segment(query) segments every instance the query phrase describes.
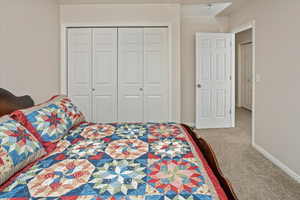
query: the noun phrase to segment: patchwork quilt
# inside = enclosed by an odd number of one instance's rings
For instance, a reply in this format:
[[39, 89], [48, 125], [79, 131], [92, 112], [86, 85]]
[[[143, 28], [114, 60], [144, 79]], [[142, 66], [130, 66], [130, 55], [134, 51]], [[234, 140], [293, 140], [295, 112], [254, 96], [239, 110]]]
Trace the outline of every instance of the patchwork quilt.
[[1, 186], [0, 199], [54, 199], [71, 200], [76, 199], [115, 200], [209, 200], [222, 200], [227, 198], [216, 179], [208, 167], [199, 150], [187, 131], [180, 124], [170, 123], [145, 123], [99, 124], [83, 123], [59, 141], [55, 150], [38, 161], [32, 166], [25, 170], [5, 184]]
[[43, 147], [41, 145], [34, 137], [34, 136], [29, 133], [29, 131], [18, 122], [6, 116], [0, 119], [0, 184], [4, 183], [4, 182], [21, 169], [28, 165], [30, 163], [46, 154]]

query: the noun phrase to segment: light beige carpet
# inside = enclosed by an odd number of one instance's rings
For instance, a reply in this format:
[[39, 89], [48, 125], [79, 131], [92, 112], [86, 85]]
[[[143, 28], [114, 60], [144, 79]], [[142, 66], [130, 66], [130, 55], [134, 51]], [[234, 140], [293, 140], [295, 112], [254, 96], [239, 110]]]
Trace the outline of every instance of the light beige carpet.
[[219, 129], [195, 130], [198, 136], [200, 136], [207, 140], [212, 146], [217, 156], [221, 168], [223, 172], [230, 180], [240, 200], [300, 200], [300, 184], [295, 181], [264, 157], [251, 146], [251, 112], [243, 109], [237, 109], [237, 127], [230, 129]]

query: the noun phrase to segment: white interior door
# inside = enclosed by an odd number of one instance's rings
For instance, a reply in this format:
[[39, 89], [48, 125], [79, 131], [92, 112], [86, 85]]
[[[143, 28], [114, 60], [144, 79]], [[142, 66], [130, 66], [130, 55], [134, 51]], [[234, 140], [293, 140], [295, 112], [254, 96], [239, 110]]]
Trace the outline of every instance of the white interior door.
[[197, 33], [196, 36], [196, 106], [196, 128], [219, 128], [232, 127], [234, 123], [234, 100], [233, 79], [231, 78], [233, 65], [232, 60], [233, 52], [232, 48], [234, 41], [234, 35], [230, 33]]
[[92, 120], [91, 107], [91, 62], [92, 34], [92, 29], [88, 28], [81, 29], [68, 29], [68, 95], [80, 109], [84, 114], [88, 120]]
[[92, 92], [93, 90], [92, 104], [93, 122], [99, 122], [103, 123], [116, 122], [117, 120], [117, 28], [94, 28], [93, 31], [93, 57], [92, 80]]
[[118, 31], [118, 121], [123, 122], [125, 121], [130, 122], [142, 122], [143, 120], [143, 67], [143, 60], [144, 54], [143, 41], [144, 37], [143, 28], [119, 28]]
[[247, 109], [252, 110], [252, 43], [248, 43], [246, 44], [242, 44], [241, 47], [241, 68], [240, 66], [241, 72], [241, 94], [242, 92], [241, 100], [241, 106]]
[[145, 28], [144, 31], [144, 121], [159, 122], [165, 122], [169, 120], [169, 109], [168, 80], [169, 80], [168, 73], [168, 43], [167, 28]]

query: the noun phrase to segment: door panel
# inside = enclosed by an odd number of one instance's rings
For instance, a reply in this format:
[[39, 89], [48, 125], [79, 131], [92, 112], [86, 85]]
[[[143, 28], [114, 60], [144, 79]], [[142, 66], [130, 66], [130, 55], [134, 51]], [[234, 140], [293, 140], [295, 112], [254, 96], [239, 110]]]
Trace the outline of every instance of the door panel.
[[169, 110], [168, 81], [169, 79], [168, 74], [168, 51], [167, 28], [145, 28], [144, 31], [144, 121], [159, 122], [168, 121], [169, 117]]
[[251, 111], [252, 109], [252, 103], [253, 105], [252, 98], [252, 91], [253, 85], [252, 87], [253, 83], [253, 72], [252, 74], [253, 70], [252, 71], [253, 67], [253, 60], [252, 56], [253, 52], [252, 42], [250, 46], [249, 44], [249, 57], [248, 78], [248, 90], [249, 96], [248, 107]]
[[91, 81], [90, 77], [91, 71], [91, 50], [92, 44], [91, 29], [85, 28], [87, 29], [69, 29], [68, 32], [68, 95], [74, 102], [84, 114], [88, 120], [92, 120], [91, 111], [91, 90], [90, 92], [91, 85]]
[[241, 100], [242, 102], [241, 103], [242, 107], [252, 110], [252, 45], [250, 42], [249, 44], [245, 44], [241, 45], [241, 83], [242, 85], [241, 90], [242, 88], [241, 94], [242, 92]]
[[93, 86], [93, 97], [92, 101], [93, 105], [93, 121], [102, 123], [117, 122], [117, 28], [94, 28], [93, 31], [93, 66], [92, 70]]
[[118, 43], [118, 121], [127, 122], [143, 122], [143, 57], [143, 28], [118, 28], [118, 35], [119, 38]]
[[232, 65], [231, 61], [232, 53], [231, 44], [233, 36], [232, 34], [218, 33], [199, 33], [196, 37], [196, 87], [197, 85], [196, 94], [196, 128], [218, 128], [231, 127], [233, 118], [231, 113], [232, 99], [232, 90], [231, 69]]

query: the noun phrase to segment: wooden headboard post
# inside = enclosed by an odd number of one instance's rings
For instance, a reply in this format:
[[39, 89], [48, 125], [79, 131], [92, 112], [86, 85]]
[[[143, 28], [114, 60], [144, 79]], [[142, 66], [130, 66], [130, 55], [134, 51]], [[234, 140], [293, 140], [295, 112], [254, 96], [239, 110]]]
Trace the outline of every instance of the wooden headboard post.
[[0, 88], [0, 117], [11, 113], [15, 111], [15, 110], [22, 109], [34, 106], [34, 102], [32, 98], [31, 97], [27, 95], [19, 97], [18, 97], [14, 95], [10, 92], [2, 88]]

